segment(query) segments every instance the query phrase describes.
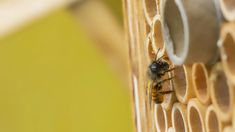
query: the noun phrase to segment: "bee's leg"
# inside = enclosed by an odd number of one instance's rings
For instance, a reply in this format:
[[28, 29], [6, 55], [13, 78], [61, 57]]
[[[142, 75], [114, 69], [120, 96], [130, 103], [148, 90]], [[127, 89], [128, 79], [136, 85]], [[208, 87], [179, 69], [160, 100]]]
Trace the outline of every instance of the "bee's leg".
[[162, 80], [159, 82], [157, 83], [163, 83], [167, 81], [171, 80], [175, 77], [172, 77]]
[[164, 74], [168, 72], [170, 72], [176, 69], [174, 68], [176, 67], [169, 69], [164, 72]]
[[172, 90], [168, 90], [170, 91], [161, 91], [158, 93], [165, 94], [169, 94], [175, 92]]

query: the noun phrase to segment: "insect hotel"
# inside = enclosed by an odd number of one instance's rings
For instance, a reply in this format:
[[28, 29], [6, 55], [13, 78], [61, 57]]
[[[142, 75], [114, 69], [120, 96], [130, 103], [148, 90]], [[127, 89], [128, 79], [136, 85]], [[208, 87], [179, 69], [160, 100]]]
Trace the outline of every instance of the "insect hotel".
[[[136, 131], [141, 132], [235, 132], [235, 50], [235, 0], [124, 0], [125, 22], [126, 34], [129, 45], [130, 56], [133, 102]], [[161, 66], [159, 66], [162, 61], [170, 66], [165, 69]], [[152, 78], [153, 74], [158, 77]]]

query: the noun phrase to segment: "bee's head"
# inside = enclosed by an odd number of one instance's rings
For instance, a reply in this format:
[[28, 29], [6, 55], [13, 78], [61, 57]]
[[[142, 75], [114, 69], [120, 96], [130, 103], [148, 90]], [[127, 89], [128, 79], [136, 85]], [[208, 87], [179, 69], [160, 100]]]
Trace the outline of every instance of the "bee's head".
[[152, 73], [157, 73], [159, 69], [158, 64], [156, 61], [154, 61], [150, 64], [149, 69], [151, 72]]
[[149, 76], [152, 78], [157, 78], [155, 77], [159, 76], [159, 74], [169, 69], [169, 64], [165, 61], [154, 61], [149, 65], [148, 72]]
[[151, 79], [154, 80], [157, 78], [159, 71], [158, 65], [156, 61], [155, 61], [151, 63], [148, 68], [148, 74]]
[[150, 64], [149, 69], [152, 73], [156, 73], [167, 70], [168, 68], [169, 70], [169, 64], [165, 61], [154, 61]]

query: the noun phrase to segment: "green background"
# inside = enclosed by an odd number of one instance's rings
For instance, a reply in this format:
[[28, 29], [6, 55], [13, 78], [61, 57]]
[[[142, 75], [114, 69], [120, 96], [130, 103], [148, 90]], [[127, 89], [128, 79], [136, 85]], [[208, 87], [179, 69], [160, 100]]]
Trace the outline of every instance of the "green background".
[[108, 66], [104, 58], [95, 47], [82, 30], [82, 28], [66, 10], [62, 9], [55, 12], [29, 25], [23, 29], [15, 33], [0, 40], [0, 128], [0, 132], [128, 132], [132, 131], [132, 122], [129, 92]]

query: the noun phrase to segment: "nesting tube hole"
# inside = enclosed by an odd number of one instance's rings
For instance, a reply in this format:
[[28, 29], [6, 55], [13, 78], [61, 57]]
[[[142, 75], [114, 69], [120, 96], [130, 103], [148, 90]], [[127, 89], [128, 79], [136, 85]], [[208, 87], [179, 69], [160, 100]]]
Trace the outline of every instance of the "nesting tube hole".
[[174, 124], [175, 132], [185, 132], [185, 126], [184, 121], [182, 115], [182, 114], [177, 108], [174, 112], [173, 119]]
[[203, 132], [202, 123], [201, 118], [200, 118], [198, 110], [194, 107], [191, 107], [189, 111], [189, 124], [191, 127], [191, 132]]
[[161, 25], [160, 16], [157, 16], [156, 20], [154, 20], [153, 31], [153, 37], [154, 43], [157, 49], [158, 48], [163, 49], [164, 47], [164, 43], [162, 34]]
[[181, 15], [181, 14], [174, 0], [166, 0], [165, 3], [164, 13], [163, 17], [164, 21], [164, 32], [166, 37], [165, 38], [167, 42], [166, 44], [170, 46], [165, 47], [168, 49], [169, 56], [173, 55], [179, 57], [180, 59], [183, 55], [185, 51], [185, 37], [183, 21]]
[[148, 47], [148, 55], [151, 61], [152, 60], [155, 58], [155, 54], [152, 46], [152, 42], [150, 41], [149, 40]]
[[[235, 76], [235, 41], [230, 33], [227, 33], [225, 38], [223, 42], [223, 46], [225, 54], [225, 60], [228, 68], [231, 73]], [[233, 2], [235, 3], [235, 1]], [[235, 6], [235, 4], [233, 5]]]
[[145, 45], [146, 57], [148, 58], [149, 64], [150, 62], [151, 61], [155, 58], [155, 52], [153, 48], [152, 42], [150, 38], [150, 36], [152, 35], [148, 34], [146, 40], [145, 41]]
[[186, 81], [186, 75], [185, 70], [183, 66], [176, 66], [174, 72], [174, 79], [173, 79], [175, 91], [178, 98], [184, 98], [184, 97], [186, 93], [186, 84], [187, 86]]
[[156, 0], [143, 0], [144, 4], [144, 8], [146, 17], [149, 24], [150, 26], [151, 24], [151, 22], [153, 18], [157, 13], [157, 5]]
[[166, 118], [167, 114], [166, 116], [166, 110], [165, 112], [161, 105], [156, 105], [155, 110], [155, 119], [157, 131], [162, 132], [166, 132], [167, 130], [167, 116]]
[[215, 112], [216, 111], [210, 111], [210, 112], [208, 116], [208, 128], [207, 132], [220, 132], [219, 129], [219, 123], [218, 118]]
[[221, 111], [225, 113], [227, 113], [229, 111], [230, 107], [230, 98], [229, 89], [225, 75], [222, 71], [218, 71], [218, 73], [216, 79], [213, 84], [214, 98], [215, 102], [218, 106]]
[[146, 19], [145, 20], [144, 24], [145, 26], [145, 34], [147, 35], [151, 32], [151, 28]]
[[209, 98], [208, 87], [208, 77], [206, 69], [207, 68], [203, 65], [205, 64], [197, 63], [193, 65], [193, 71], [192, 69], [193, 74], [192, 79], [193, 77], [193, 82], [195, 90], [196, 96], [197, 94], [198, 99], [204, 103], [208, 102]]
[[222, 63], [219, 63], [213, 68], [211, 78], [210, 76], [211, 86], [211, 96], [212, 102], [216, 110], [216, 112], [220, 118], [222, 122], [228, 122], [230, 121], [232, 117], [233, 100], [233, 90], [234, 92], [232, 85], [228, 82], [224, 72], [223, 73], [223, 68], [221, 64]]

